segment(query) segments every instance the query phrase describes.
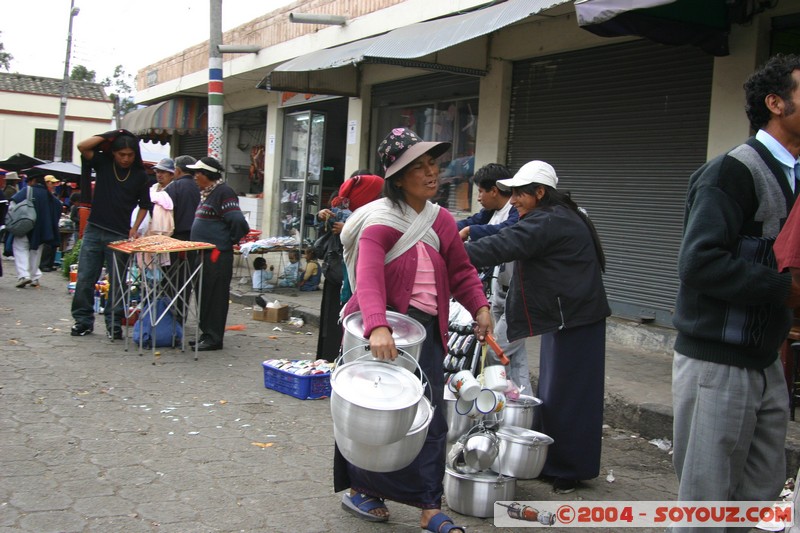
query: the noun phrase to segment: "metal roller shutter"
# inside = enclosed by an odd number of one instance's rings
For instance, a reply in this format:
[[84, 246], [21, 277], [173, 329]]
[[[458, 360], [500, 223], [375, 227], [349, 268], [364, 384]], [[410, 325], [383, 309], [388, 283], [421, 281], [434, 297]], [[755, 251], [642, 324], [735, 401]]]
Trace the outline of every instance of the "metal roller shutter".
[[547, 160], [558, 170], [560, 190], [571, 191], [573, 199], [586, 208], [600, 233], [607, 259], [605, 282], [614, 314], [669, 326], [678, 286], [677, 261], [682, 232], [685, 195], [689, 177], [706, 159], [713, 58], [692, 47], [673, 47], [638, 41], [527, 60], [514, 65], [507, 165], [514, 171], [531, 159]]
[[179, 138], [179, 155], [189, 155], [197, 159], [208, 156], [208, 136], [205, 134], [191, 135], [181, 135]]

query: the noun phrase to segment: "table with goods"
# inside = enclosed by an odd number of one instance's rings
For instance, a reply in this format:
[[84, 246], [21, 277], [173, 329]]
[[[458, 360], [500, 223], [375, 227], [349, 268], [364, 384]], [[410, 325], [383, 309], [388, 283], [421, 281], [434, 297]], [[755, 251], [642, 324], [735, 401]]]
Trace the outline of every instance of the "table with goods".
[[[196, 317], [202, 298], [202, 285], [199, 281], [203, 274], [202, 254], [216, 247], [211, 243], [178, 240], [167, 236], [155, 235], [131, 240], [122, 240], [111, 243], [107, 246], [122, 260], [113, 262], [112, 273], [113, 279], [119, 288], [118, 295], [119, 301], [112, 302], [112, 309], [121, 304], [124, 311], [123, 322], [126, 328], [125, 349], [128, 350], [130, 338], [129, 330], [137, 314], [140, 327], [147, 320], [154, 336], [147, 344], [144, 333], [137, 336], [140, 356], [146, 347], [152, 350], [154, 362], [157, 354], [157, 343], [154, 337], [159, 325], [168, 321], [173, 322], [171, 341], [173, 347], [180, 344], [181, 349], [185, 351], [186, 335], [178, 335], [178, 325], [183, 332], [190, 312]], [[195, 320], [194, 341], [198, 340], [199, 324]], [[193, 261], [186, 253], [195, 251], [198, 260]], [[139, 304], [134, 305], [134, 295], [138, 292]], [[195, 360], [197, 360], [197, 342], [195, 342]], [[189, 286], [196, 293], [190, 297]], [[170, 260], [178, 261], [176, 265], [171, 265]], [[118, 264], [125, 265], [118, 269]]]

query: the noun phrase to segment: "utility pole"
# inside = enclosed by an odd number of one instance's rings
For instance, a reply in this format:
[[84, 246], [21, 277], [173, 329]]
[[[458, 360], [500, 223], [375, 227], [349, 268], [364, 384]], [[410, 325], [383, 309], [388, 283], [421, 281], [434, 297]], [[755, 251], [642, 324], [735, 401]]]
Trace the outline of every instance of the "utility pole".
[[224, 164], [223, 159], [223, 74], [222, 70], [223, 62], [219, 46], [222, 42], [222, 0], [210, 0], [210, 23], [208, 103], [208, 155], [217, 159]]
[[63, 78], [60, 93], [60, 107], [58, 123], [58, 127], [56, 135], [53, 161], [59, 162], [62, 160], [63, 142], [67, 102], [70, 81], [69, 74], [69, 69], [71, 54], [72, 36], [73, 18], [78, 15], [80, 9], [74, 6], [74, 0], [71, 0], [71, 5], [68, 32], [66, 54]]

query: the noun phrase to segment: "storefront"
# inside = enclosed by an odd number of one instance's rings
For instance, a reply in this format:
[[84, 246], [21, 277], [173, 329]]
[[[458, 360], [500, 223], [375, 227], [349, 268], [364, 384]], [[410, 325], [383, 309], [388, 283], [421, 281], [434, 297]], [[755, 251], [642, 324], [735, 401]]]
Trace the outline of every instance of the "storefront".
[[706, 161], [713, 57], [693, 47], [664, 46], [647, 41], [635, 41], [515, 62], [513, 73], [507, 166], [515, 170], [531, 159], [542, 159], [554, 165], [559, 176], [559, 190], [571, 191], [573, 199], [588, 212], [597, 227], [605, 249], [607, 268], [604, 279], [615, 315], [669, 326], [678, 285], [677, 260], [681, 239], [685, 197], [689, 176]]

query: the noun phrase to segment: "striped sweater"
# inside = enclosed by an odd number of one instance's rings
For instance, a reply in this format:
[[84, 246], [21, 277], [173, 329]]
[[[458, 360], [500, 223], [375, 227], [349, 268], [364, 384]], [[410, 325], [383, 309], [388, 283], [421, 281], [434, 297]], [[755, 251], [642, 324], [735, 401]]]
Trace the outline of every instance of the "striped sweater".
[[191, 240], [214, 244], [221, 251], [229, 251], [249, 232], [249, 226], [239, 206], [238, 197], [234, 191], [225, 183], [221, 183], [198, 205], [191, 231]]
[[777, 272], [772, 246], [794, 203], [794, 197], [781, 166], [763, 144], [752, 137], [745, 143], [705, 164], [690, 179], [686, 204], [684, 236], [678, 263], [680, 283], [673, 323], [678, 331], [674, 350], [691, 358], [748, 368], [763, 369], [773, 363], [791, 325], [791, 312], [783, 305], [790, 292], [791, 276]]

